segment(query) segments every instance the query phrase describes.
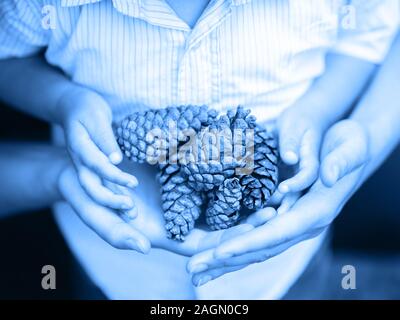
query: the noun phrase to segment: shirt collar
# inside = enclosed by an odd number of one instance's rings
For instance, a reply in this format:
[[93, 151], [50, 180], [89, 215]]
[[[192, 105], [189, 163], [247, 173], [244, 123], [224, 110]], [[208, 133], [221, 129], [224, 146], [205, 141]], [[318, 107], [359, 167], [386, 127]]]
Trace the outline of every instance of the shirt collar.
[[[140, 17], [140, 9], [144, 3], [142, 3], [142, 0], [112, 0], [115, 9], [124, 14], [129, 16], [136, 17]], [[61, 7], [71, 7], [97, 3], [103, 0], [61, 0]], [[237, 6], [244, 5], [252, 0], [230, 0], [233, 6]]]
[[[174, 28], [188, 32], [190, 29], [185, 22], [181, 20], [173, 13], [171, 8], [165, 3], [165, 0], [112, 0], [113, 7], [119, 12], [125, 15], [136, 18], [142, 19], [150, 23], [164, 27]], [[98, 3], [103, 0], [61, 0], [61, 7], [73, 7]], [[237, 6], [244, 5], [252, 0], [210, 0], [213, 1], [221, 1], [225, 2], [225, 6]], [[154, 4], [157, 4], [158, 12], [153, 11]], [[164, 17], [168, 17], [168, 19], [162, 18]]]
[[[115, 9], [123, 14], [133, 17], [139, 17], [140, 13], [141, 1], [143, 0], [112, 0], [113, 5]], [[85, 5], [97, 3], [103, 0], [61, 0], [61, 6], [64, 7], [72, 7]]]

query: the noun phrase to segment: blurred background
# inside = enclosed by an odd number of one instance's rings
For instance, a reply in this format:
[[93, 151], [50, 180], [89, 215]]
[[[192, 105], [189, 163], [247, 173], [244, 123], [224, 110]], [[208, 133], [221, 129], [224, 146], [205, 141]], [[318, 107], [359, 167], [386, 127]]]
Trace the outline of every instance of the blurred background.
[[[333, 261], [330, 267], [333, 284], [337, 282], [337, 292], [330, 298], [339, 299], [400, 299], [400, 148], [398, 148], [386, 162], [350, 201], [334, 224], [333, 233]], [[102, 297], [91, 284], [82, 271], [77, 272], [77, 266], [56, 225], [49, 209], [37, 212], [26, 213], [0, 220], [0, 299], [74, 299], [86, 295], [82, 292], [76, 293], [77, 283], [87, 282], [87, 297]], [[49, 141], [49, 128], [46, 124], [0, 105], [0, 141]], [[345, 264], [355, 265], [357, 272], [357, 290], [342, 290], [340, 286], [342, 276], [341, 269]], [[55, 265], [57, 272], [57, 290], [43, 290], [40, 285], [42, 277], [41, 269], [45, 264]]]

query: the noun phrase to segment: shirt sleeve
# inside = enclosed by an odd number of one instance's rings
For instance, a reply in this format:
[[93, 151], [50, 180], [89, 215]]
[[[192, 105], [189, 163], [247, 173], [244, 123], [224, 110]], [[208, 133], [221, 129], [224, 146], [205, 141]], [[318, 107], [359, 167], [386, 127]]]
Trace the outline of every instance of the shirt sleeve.
[[349, 4], [341, 8], [341, 18], [339, 22], [339, 33], [338, 40], [332, 51], [351, 56], [379, 64], [384, 60], [399, 27], [400, 19], [400, 0], [355, 0], [347, 2]]
[[42, 50], [48, 43], [49, 36], [51, 31], [42, 26], [42, 22], [43, 18], [41, 1], [37, 0], [1, 0], [0, 11], [0, 59], [23, 57], [30, 56]]

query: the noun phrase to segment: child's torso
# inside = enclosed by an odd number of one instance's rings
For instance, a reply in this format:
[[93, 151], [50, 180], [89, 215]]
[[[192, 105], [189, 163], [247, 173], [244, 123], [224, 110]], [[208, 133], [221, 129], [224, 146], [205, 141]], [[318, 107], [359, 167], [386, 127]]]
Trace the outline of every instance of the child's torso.
[[[117, 118], [129, 112], [132, 106], [145, 106], [159, 108], [170, 105], [189, 104], [205, 104], [218, 108], [243, 104], [253, 108], [254, 113], [262, 120], [273, 118], [305, 92], [312, 80], [323, 72], [325, 52], [335, 40], [337, 32], [337, 1], [306, 0], [308, 4], [297, 1], [252, 1], [246, 4], [244, 0], [229, 1], [215, 0], [203, 12], [194, 29], [189, 28], [164, 1], [146, 1], [140, 2], [120, 0], [116, 1], [101, 1], [95, 4], [59, 8], [57, 26], [52, 35], [46, 56], [48, 61], [59, 66], [75, 81], [102, 93], [111, 104]], [[75, 1], [65, 0], [65, 4]], [[132, 4], [141, 3], [141, 7]]]

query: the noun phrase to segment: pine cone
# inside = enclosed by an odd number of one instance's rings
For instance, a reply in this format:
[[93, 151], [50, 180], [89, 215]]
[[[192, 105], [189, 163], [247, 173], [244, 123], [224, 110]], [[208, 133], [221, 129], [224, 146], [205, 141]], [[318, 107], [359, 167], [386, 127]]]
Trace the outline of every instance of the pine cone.
[[[182, 167], [182, 171], [188, 178], [188, 184], [195, 190], [201, 192], [207, 191], [211, 202], [206, 213], [207, 220], [212, 228], [217, 229], [226, 228], [238, 222], [240, 205], [242, 204], [249, 209], [254, 210], [266, 207], [271, 196], [276, 188], [278, 180], [278, 172], [277, 168], [278, 156], [277, 144], [273, 136], [263, 128], [257, 125], [255, 117], [250, 115], [250, 111], [240, 106], [235, 110], [229, 110], [226, 115], [222, 115], [209, 126], [209, 131], [202, 131], [198, 136], [198, 146], [197, 158]], [[236, 177], [240, 182], [242, 195], [238, 196], [239, 202], [235, 202], [235, 211], [221, 199], [225, 188], [223, 184], [227, 181], [231, 183]], [[206, 140], [213, 131], [219, 134], [212, 145]], [[242, 147], [244, 152], [237, 154], [235, 149]], [[218, 159], [211, 157], [213, 153], [218, 155]], [[220, 143], [219, 148], [216, 147], [216, 140]]]
[[[203, 126], [207, 126], [214, 121], [217, 115], [216, 111], [205, 106], [190, 106], [169, 107], [164, 109], [150, 110], [143, 112], [136, 112], [127, 117], [118, 124], [115, 131], [117, 140], [122, 150], [130, 160], [141, 163], [147, 161], [152, 164], [156, 163], [158, 159], [166, 160], [168, 149], [186, 141], [188, 137], [183, 134], [185, 130], [191, 129], [197, 133]], [[164, 137], [158, 140], [160, 134]]]
[[[278, 172], [277, 168], [278, 156], [277, 144], [273, 136], [256, 124], [256, 118], [247, 110], [240, 106], [217, 118], [216, 110], [208, 110], [206, 106], [182, 106], [136, 113], [124, 119], [116, 128], [117, 141], [127, 157], [133, 161], [140, 162], [146, 161], [152, 164], [159, 163], [160, 172], [158, 178], [161, 185], [163, 207], [167, 233], [169, 238], [183, 241], [185, 236], [194, 228], [195, 220], [199, 217], [204, 198], [207, 193], [209, 201], [206, 213], [206, 221], [213, 230], [228, 228], [239, 221], [239, 213], [242, 206], [252, 210], [260, 209], [266, 206], [278, 183]], [[151, 133], [153, 129], [159, 129], [157, 136], [160, 132], [164, 137], [160, 144]], [[193, 140], [181, 132], [190, 128], [195, 135]], [[171, 137], [170, 126], [172, 122], [176, 127], [177, 136]], [[171, 148], [175, 148], [173, 153], [168, 152]], [[171, 154], [176, 158], [169, 158]], [[159, 159], [154, 162], [150, 159]], [[238, 150], [246, 151], [238, 153]]]
[[[247, 159], [243, 158], [239, 159], [236, 157], [234, 148], [238, 143], [238, 138], [234, 136], [239, 132], [243, 134], [243, 139], [247, 129], [253, 129], [255, 126], [255, 117], [249, 116], [250, 110], [244, 110], [244, 108], [239, 106], [236, 111], [230, 110], [227, 115], [222, 115], [212, 123], [207, 129], [200, 132], [197, 138], [197, 153], [190, 160], [187, 165], [183, 166], [183, 171], [188, 177], [189, 183], [196, 191], [209, 191], [221, 185], [225, 179], [231, 178], [238, 173], [236, 169], [244, 167]], [[240, 145], [245, 147], [240, 140]]]
[[277, 144], [275, 138], [264, 129], [258, 126], [255, 128], [254, 139], [255, 144], [254, 149], [254, 166], [252, 174], [241, 177], [241, 185], [244, 186], [243, 195], [243, 203], [248, 209], [257, 210], [266, 207], [271, 196], [277, 187], [278, 181], [278, 170], [277, 166], [278, 162], [278, 153]]
[[226, 229], [236, 224], [239, 218], [239, 211], [241, 206], [242, 194], [242, 187], [238, 178], [234, 178], [226, 179], [223, 184], [220, 185], [217, 191], [209, 193], [209, 203], [206, 212], [206, 221], [212, 230]]
[[164, 165], [160, 165], [160, 172], [158, 176], [158, 179], [161, 185], [161, 189], [162, 193], [161, 197], [162, 203], [162, 208], [164, 211], [164, 216], [166, 223], [167, 236], [170, 238], [182, 241], [184, 240], [184, 236], [188, 234], [194, 227], [195, 220], [200, 216], [200, 208], [203, 202], [201, 194], [192, 189], [187, 182], [187, 178], [182, 175], [180, 169], [179, 165], [173, 164], [166, 164]]

